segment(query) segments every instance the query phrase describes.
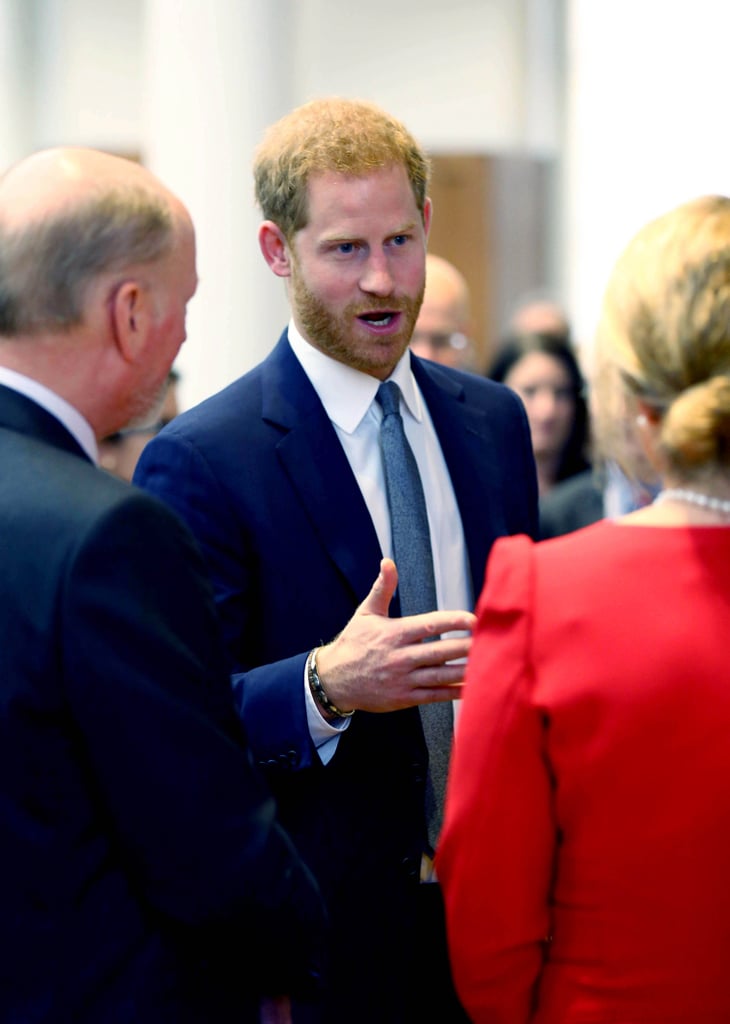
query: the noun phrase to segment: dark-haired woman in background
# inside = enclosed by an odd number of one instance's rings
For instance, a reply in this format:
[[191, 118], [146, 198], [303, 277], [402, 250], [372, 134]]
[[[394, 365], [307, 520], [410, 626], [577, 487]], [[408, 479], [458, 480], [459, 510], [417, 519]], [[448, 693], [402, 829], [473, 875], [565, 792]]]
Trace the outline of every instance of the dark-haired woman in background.
[[519, 394], [525, 406], [530, 426], [533, 451], [536, 463], [539, 491], [542, 499], [556, 484], [590, 468], [587, 452], [588, 417], [583, 378], [574, 350], [568, 337], [554, 334], [527, 333], [510, 335], [503, 342], [486, 376], [503, 383]]

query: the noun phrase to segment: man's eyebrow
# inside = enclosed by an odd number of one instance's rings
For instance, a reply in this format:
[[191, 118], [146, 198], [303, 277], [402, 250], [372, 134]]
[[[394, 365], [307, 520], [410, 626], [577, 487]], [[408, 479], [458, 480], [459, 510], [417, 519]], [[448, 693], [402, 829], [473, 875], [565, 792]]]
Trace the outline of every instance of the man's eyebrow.
[[[348, 233], [336, 233], [323, 235], [320, 240], [320, 244], [334, 244], [346, 242], [366, 241], [365, 235], [357, 232], [352, 232]], [[415, 229], [419, 222], [414, 220], [386, 232], [384, 237], [392, 237], [403, 234], [409, 233]]]

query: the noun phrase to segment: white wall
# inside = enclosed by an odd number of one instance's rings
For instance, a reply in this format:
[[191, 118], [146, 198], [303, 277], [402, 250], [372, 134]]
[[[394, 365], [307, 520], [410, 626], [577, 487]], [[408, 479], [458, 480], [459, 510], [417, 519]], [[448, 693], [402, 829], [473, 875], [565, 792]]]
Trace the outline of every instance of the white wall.
[[690, 4], [676, 0], [568, 0], [568, 75], [566, 81], [566, 116], [564, 196], [565, 276], [567, 292], [579, 336], [589, 348], [610, 267], [631, 236], [645, 221], [694, 196], [708, 192], [730, 193], [730, 132], [728, 128], [727, 75], [730, 5], [720, 0], [695, 0]]
[[433, 152], [556, 152], [558, 142], [560, 101], [556, 71], [555, 26], [561, 0], [379, 0], [151, 0], [0, 0], [0, 55], [4, 34], [20, 39], [17, 28], [2, 21], [3, 9], [33, 13], [32, 58], [16, 76], [15, 67], [4, 70], [16, 100], [12, 110], [30, 109], [9, 133], [20, 151], [63, 142], [137, 153], [189, 204], [198, 228], [201, 287], [190, 309], [189, 340], [180, 357], [182, 404], [191, 405], [241, 373], [269, 351], [286, 320], [284, 291], [264, 265], [254, 240], [259, 217], [253, 203], [250, 167], [255, 146], [266, 123], [315, 95], [334, 93], [373, 99], [403, 119], [423, 144]]
[[[486, 152], [525, 147], [527, 143], [527, 88], [530, 81], [525, 65], [527, 23], [533, 8], [546, 5], [527, 4], [522, 0], [394, 0], [369, 0], [365, 3], [330, 0], [304, 0], [293, 7], [296, 20], [296, 83], [300, 100], [331, 93], [370, 99], [399, 116], [422, 143], [434, 151]], [[541, 83], [544, 96], [551, 94], [550, 69], [546, 69], [546, 80]]]
[[33, 66], [34, 54], [33, 23], [32, 10], [21, 0], [0, 0], [0, 159], [4, 168], [25, 154], [33, 144], [33, 92], [30, 87], [31, 77], [29, 71]]
[[31, 84], [34, 97], [34, 148], [60, 143], [88, 145], [129, 153], [138, 153], [140, 141], [140, 120], [142, 104], [142, 77], [141, 18], [144, 0], [25, 0], [26, 9], [34, 12], [35, 59], [33, 63]]

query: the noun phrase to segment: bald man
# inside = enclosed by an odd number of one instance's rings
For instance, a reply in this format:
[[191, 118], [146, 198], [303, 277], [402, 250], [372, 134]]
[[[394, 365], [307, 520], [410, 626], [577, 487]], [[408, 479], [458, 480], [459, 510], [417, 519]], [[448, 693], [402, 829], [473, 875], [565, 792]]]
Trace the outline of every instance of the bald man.
[[0, 888], [0, 1020], [25, 1024], [186, 1024], [260, 1021], [275, 1009], [285, 1014], [289, 992], [305, 996], [317, 988], [323, 920], [319, 892], [282, 828], [268, 790], [253, 766], [233, 708], [210, 589], [193, 539], [179, 520], [158, 501], [96, 467], [98, 439], [154, 412], [185, 334], [185, 310], [197, 286], [194, 227], [182, 203], [139, 165], [88, 149], [55, 149], [36, 154], [10, 169], [0, 180], [0, 844], [3, 866]]
[[470, 335], [472, 329], [469, 287], [462, 273], [451, 263], [439, 256], [429, 253], [426, 257], [426, 275], [423, 301], [411, 340], [410, 347], [417, 355], [454, 368], [473, 369], [473, 350]]
[[562, 307], [548, 295], [540, 292], [524, 295], [514, 309], [509, 320], [508, 333], [515, 334], [544, 334], [569, 338], [571, 331], [570, 325], [567, 315]]

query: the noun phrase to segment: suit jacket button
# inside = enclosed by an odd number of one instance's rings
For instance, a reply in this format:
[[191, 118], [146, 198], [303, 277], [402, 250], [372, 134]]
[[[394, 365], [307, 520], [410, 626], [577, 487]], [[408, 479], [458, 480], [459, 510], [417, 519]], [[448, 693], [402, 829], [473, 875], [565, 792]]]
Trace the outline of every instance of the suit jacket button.
[[402, 866], [407, 877], [412, 878], [418, 877], [420, 868], [419, 863], [412, 857], [405, 857], [402, 861]]

